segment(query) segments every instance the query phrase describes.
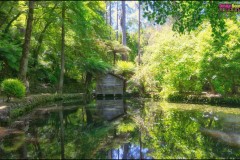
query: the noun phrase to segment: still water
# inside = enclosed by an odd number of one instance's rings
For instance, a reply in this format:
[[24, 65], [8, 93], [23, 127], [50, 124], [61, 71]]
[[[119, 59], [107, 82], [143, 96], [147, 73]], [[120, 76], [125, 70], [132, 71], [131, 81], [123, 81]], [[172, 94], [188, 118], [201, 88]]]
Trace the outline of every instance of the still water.
[[16, 121], [9, 126], [0, 128], [0, 158], [5, 159], [32, 158], [37, 159], [44, 158], [57, 159], [64, 158], [91, 159], [95, 158], [100, 159], [138, 159], [183, 158], [240, 158], [240, 109], [236, 108], [211, 106], [205, 105], [180, 104], [161, 102], [155, 102], [151, 100], [135, 99], [131, 100], [96, 100], [91, 103], [86, 105], [78, 104], [63, 104], [61, 103], [53, 104], [36, 109], [30, 114]]

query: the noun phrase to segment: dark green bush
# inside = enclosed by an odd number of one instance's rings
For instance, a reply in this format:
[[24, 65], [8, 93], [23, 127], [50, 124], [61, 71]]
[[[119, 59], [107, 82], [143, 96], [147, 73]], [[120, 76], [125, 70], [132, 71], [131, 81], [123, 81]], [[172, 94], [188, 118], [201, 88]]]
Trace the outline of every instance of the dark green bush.
[[9, 101], [11, 97], [21, 98], [24, 97], [25, 93], [26, 93], [26, 89], [24, 85], [20, 80], [16, 79], [7, 79], [3, 81], [1, 85], [1, 88], [3, 92], [8, 98], [7, 102], [8, 101]]

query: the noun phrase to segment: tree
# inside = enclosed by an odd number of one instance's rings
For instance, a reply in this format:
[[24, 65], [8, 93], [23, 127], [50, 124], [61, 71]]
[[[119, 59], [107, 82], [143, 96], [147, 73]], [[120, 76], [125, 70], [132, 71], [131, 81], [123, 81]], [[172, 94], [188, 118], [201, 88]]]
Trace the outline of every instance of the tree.
[[139, 1], [139, 7], [138, 20], [138, 65], [140, 65], [140, 46], [141, 48], [140, 43], [140, 28], [141, 30], [140, 26], [141, 28], [140, 14], [141, 16], [140, 12], [141, 14], [141, 10], [140, 6], [141, 8], [140, 4], [141, 4]]
[[210, 88], [211, 93], [219, 93], [223, 95], [227, 95], [231, 94], [233, 95], [238, 93], [237, 87], [240, 83], [240, 79], [239, 74], [236, 74], [240, 68], [239, 59], [240, 61], [239, 50], [239, 43], [236, 43], [240, 40], [239, 37], [240, 33], [238, 29], [240, 24], [235, 22], [231, 20], [227, 20], [225, 21], [227, 28], [227, 33], [229, 37], [225, 42], [223, 46], [217, 50], [214, 46], [215, 44], [214, 40], [207, 35], [211, 34], [211, 29], [209, 25], [205, 30], [208, 31], [205, 33], [206, 35], [201, 35], [201, 40], [199, 37], [200, 43], [200, 48], [202, 48], [203, 54], [200, 64], [201, 65], [200, 76], [206, 88]]
[[[48, 11], [48, 10], [45, 11], [46, 17], [43, 18], [45, 22], [43, 29], [40, 31], [39, 36], [36, 37], [37, 43], [36, 47], [33, 50], [33, 67], [35, 68], [37, 66], [40, 52], [44, 38], [45, 35], [47, 30], [52, 23], [54, 23], [53, 15], [56, 15], [54, 14], [53, 13], [57, 7], [58, 3], [55, 3], [53, 7]], [[45, 6], [40, 6], [43, 7]]]
[[64, 23], [65, 19], [65, 10], [66, 10], [65, 6], [65, 2], [61, 2], [63, 3], [62, 6], [62, 32], [61, 37], [62, 35], [61, 48], [61, 69], [59, 81], [59, 86], [58, 91], [61, 95], [62, 94], [63, 86], [64, 79], [65, 65], [65, 52], [64, 54], [65, 50], [65, 27]]
[[[122, 15], [121, 20], [122, 34], [122, 43], [125, 47], [126, 45], [126, 10], [125, 1], [122, 1]], [[127, 56], [126, 55], [122, 55], [122, 60], [126, 61], [127, 60]]]
[[[68, 85], [72, 81], [84, 85], [86, 77], [89, 74], [83, 69], [83, 64], [91, 57], [97, 61], [101, 61], [105, 64], [112, 63], [113, 55], [109, 56], [104, 45], [109, 38], [110, 26], [105, 23], [104, 15], [105, 13], [105, 2], [77, 1], [66, 3], [65, 4], [66, 11], [65, 12], [64, 29], [67, 34], [65, 34], [65, 47], [64, 55], [65, 63], [64, 67], [65, 71], [64, 76], [64, 84]], [[35, 91], [35, 87], [46, 83], [52, 89], [47, 92], [51, 92], [59, 88], [61, 69], [61, 56], [62, 38], [61, 34], [62, 18], [62, 3], [60, 2], [40, 1], [42, 2], [34, 2], [34, 21], [32, 22], [31, 47], [27, 58], [28, 62], [27, 72], [30, 83], [30, 87], [33, 87], [32, 91]], [[30, 33], [25, 30], [27, 24], [25, 20], [28, 15], [24, 13], [30, 13], [26, 7], [27, 2], [21, 1], [16, 2], [0, 2], [0, 11], [1, 15], [0, 20], [0, 74], [0, 81], [6, 78], [18, 76], [17, 70], [19, 70], [19, 63], [22, 56], [21, 54], [23, 46], [22, 43], [25, 33]], [[96, 75], [93, 72], [93, 77]], [[95, 82], [92, 80], [91, 84]]]
[[30, 43], [32, 31], [33, 16], [34, 10], [34, 1], [29, 1], [29, 6], [27, 24], [25, 36], [23, 47], [21, 60], [19, 70], [19, 77], [25, 84], [26, 82], [26, 77], [28, 66], [28, 59], [30, 47]]
[[113, 57], [113, 62], [114, 66], [116, 64], [117, 56], [119, 53], [121, 57], [123, 56], [127, 56], [131, 50], [131, 49], [126, 46], [125, 46], [121, 44], [117, 41], [108, 41], [104, 44], [106, 44], [106, 48], [107, 52], [111, 52], [109, 53], [113, 54], [114, 58]]
[[21, 10], [18, 14], [17, 12], [17, 16], [16, 14], [7, 25], [4, 31], [5, 35], [6, 34], [8, 33], [10, 28], [12, 24], [22, 13]]
[[118, 1], [116, 2], [117, 4], [117, 9], [116, 14], [117, 12], [116, 17], [116, 24], [117, 22], [116, 27], [116, 31], [117, 29], [116, 34], [116, 39], [118, 42], [118, 35], [119, 37], [118, 32], [118, 22], [119, 18], [118, 11], [119, 7], [118, 9]]
[[226, 25], [224, 19], [227, 18], [233, 18], [236, 22], [237, 18], [235, 13], [230, 13], [226, 16], [223, 12], [219, 12], [218, 5], [224, 2], [219, 1], [144, 1], [144, 16], [148, 17], [149, 20], [153, 20], [158, 24], [164, 24], [170, 16], [175, 20], [173, 26], [173, 30], [182, 33], [189, 32], [197, 29], [205, 20], [210, 22], [213, 32], [212, 34], [215, 40], [215, 44], [221, 47], [227, 38], [226, 31]]
[[[109, 2], [109, 23], [110, 27], [112, 27], [112, 4], [110, 0]], [[111, 39], [111, 29], [110, 30], [110, 41]]]

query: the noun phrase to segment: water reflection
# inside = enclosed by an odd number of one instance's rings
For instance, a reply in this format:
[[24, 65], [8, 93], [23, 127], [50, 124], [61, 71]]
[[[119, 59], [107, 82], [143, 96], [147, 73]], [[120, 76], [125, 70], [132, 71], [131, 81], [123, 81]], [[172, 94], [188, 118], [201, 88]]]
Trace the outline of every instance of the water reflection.
[[61, 150], [61, 159], [64, 159], [64, 129], [63, 114], [63, 107], [62, 103], [59, 105], [60, 109], [59, 113], [60, 125], [60, 136]]
[[20, 119], [7, 128], [0, 128], [0, 158], [4, 159], [9, 158], [17, 159], [22, 158], [44, 159], [47, 158], [62, 159], [66, 158], [91, 159], [95, 158], [102, 159], [125, 159], [180, 158], [240, 158], [239, 146], [240, 138], [240, 109], [236, 109], [197, 105], [175, 104], [162, 103], [149, 101], [117, 100], [98, 100], [88, 105], [71, 104], [67, 106], [61, 103], [56, 104], [37, 109], [29, 115]]
[[201, 128], [200, 131], [205, 134], [212, 137], [217, 139], [223, 142], [224, 142], [229, 145], [233, 146], [240, 147], [240, 135], [235, 133], [226, 133], [218, 130], [214, 130], [203, 128]]
[[100, 116], [105, 120], [106, 120], [110, 121], [115, 119], [123, 115], [124, 115], [125, 112], [124, 107], [124, 103], [123, 99], [105, 99], [101, 100], [96, 100], [96, 104], [97, 108], [98, 111]]
[[151, 157], [148, 157], [147, 154], [149, 151], [149, 149], [145, 148], [144, 149], [140, 149], [140, 146], [138, 145], [133, 144], [129, 143], [126, 144], [122, 145], [121, 147], [117, 149], [113, 149], [109, 151], [109, 155], [111, 155], [107, 157], [111, 159], [151, 159]]

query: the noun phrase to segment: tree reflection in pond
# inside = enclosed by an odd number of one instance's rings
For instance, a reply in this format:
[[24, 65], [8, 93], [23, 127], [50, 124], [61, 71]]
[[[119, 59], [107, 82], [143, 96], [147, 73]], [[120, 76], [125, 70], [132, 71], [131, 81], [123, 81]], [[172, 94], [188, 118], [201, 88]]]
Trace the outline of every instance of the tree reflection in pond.
[[[171, 158], [240, 158], [240, 153], [238, 145], [232, 145], [227, 141], [230, 138], [220, 139], [229, 135], [240, 136], [240, 109], [227, 108], [214, 106], [182, 104], [176, 104], [148, 101], [136, 100], [128, 100], [125, 107], [123, 106], [124, 110], [118, 107], [119, 110], [112, 112], [119, 117], [116, 119], [109, 115], [109, 107], [106, 108], [97, 106], [93, 103], [90, 105], [78, 105], [64, 106], [57, 104], [48, 108], [39, 109], [34, 112], [23, 120], [28, 122], [29, 127], [24, 131], [21, 140], [14, 136], [12, 141], [6, 136], [1, 138], [0, 153], [0, 157], [4, 159], [9, 158], [49, 158], [59, 159], [64, 158], [76, 158], [80, 159], [89, 158], [96, 158], [105, 159], [107, 158], [118, 159], [126, 158], [131, 159]], [[230, 143], [239, 143], [238, 139], [234, 141]], [[101, 113], [98, 109], [101, 108]]]
[[[227, 145], [216, 140], [209, 136], [203, 135], [200, 131], [201, 127], [209, 128], [219, 130], [223, 130], [225, 126], [224, 125], [224, 121], [230, 114], [224, 114], [224, 109], [218, 111], [215, 116], [218, 116], [218, 118], [214, 118], [214, 116], [206, 118], [201, 111], [193, 108], [189, 110], [183, 110], [181, 104], [173, 104], [178, 107], [172, 108], [168, 106], [172, 104], [163, 105], [159, 106], [159, 103], [150, 102], [145, 104], [145, 107], [142, 111], [140, 120], [144, 122], [139, 122], [139, 117], [135, 118], [138, 124], [140, 124], [145, 130], [145, 136], [144, 147], [148, 148], [153, 150], [149, 155], [155, 158], [221, 158], [221, 157], [225, 158], [234, 157], [236, 158], [240, 156], [239, 148], [234, 148]], [[184, 107], [191, 107], [195, 105], [187, 105]], [[240, 121], [234, 125], [239, 126]], [[240, 109], [235, 109], [238, 110], [238, 114]]]

